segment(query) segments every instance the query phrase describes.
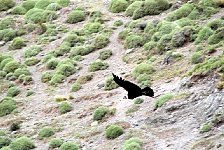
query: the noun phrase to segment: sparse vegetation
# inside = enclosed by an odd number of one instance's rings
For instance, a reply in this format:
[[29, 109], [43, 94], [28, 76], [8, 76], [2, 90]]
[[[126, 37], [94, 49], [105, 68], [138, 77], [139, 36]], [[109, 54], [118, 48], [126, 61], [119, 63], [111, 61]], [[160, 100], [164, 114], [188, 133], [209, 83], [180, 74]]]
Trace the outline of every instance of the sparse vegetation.
[[156, 108], [163, 106], [166, 102], [173, 98], [173, 95], [171, 94], [165, 94], [161, 96], [156, 100], [155, 107]]
[[203, 62], [204, 58], [201, 52], [197, 52], [193, 53], [193, 54], [191, 58], [191, 63], [195, 64]]
[[124, 133], [124, 131], [122, 127], [117, 125], [109, 125], [111, 126], [107, 127], [106, 132], [106, 137], [109, 139], [114, 139], [118, 137]]
[[7, 96], [10, 97], [14, 97], [18, 95], [21, 91], [18, 87], [14, 86], [10, 88], [9, 89], [7, 93]]
[[59, 110], [61, 114], [64, 114], [73, 110], [73, 108], [71, 104], [67, 102], [61, 102], [59, 106]]
[[54, 130], [50, 127], [45, 127], [40, 130], [38, 135], [39, 139], [42, 139], [47, 138], [55, 134]]
[[135, 98], [134, 100], [134, 104], [140, 104], [144, 102], [144, 99], [140, 98]]
[[200, 133], [202, 133], [210, 131], [212, 127], [212, 124], [210, 123], [206, 123], [208, 124], [204, 124], [200, 130]]

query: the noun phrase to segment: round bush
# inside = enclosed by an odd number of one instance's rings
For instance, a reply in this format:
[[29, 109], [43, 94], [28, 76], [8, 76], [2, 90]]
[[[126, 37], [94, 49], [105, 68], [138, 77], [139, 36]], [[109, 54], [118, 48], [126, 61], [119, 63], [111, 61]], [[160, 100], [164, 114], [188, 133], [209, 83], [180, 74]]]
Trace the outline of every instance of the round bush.
[[[57, 19], [58, 17], [57, 13], [54, 11], [49, 10], [45, 10], [43, 13], [43, 18], [45, 22], [51, 21]], [[43, 26], [44, 25], [42, 24], [41, 24], [42, 26], [41, 26], [44, 32], [46, 29], [45, 28], [47, 27]]]
[[69, 76], [75, 73], [76, 71], [76, 69], [73, 65], [69, 64], [62, 64], [58, 66], [57, 65], [56, 72], [56, 73], [61, 74], [68, 77]]
[[70, 52], [71, 53], [70, 56], [73, 57], [79, 55], [83, 56], [88, 54], [92, 52], [94, 50], [92, 46], [85, 46], [81, 45], [83, 46], [77, 46], [72, 48]]
[[80, 83], [77, 83], [77, 82], [73, 84], [72, 86], [72, 90], [70, 91], [75, 92], [76, 92], [81, 89], [81, 87]]
[[50, 82], [51, 85], [55, 86], [61, 83], [65, 80], [65, 76], [61, 74], [54, 74], [51, 79]]
[[204, 58], [201, 52], [196, 52], [195, 54], [194, 52], [191, 58], [191, 63], [195, 64], [203, 62]]
[[109, 42], [109, 40], [108, 36], [100, 34], [101, 35], [96, 36], [96, 38], [94, 40], [93, 44], [94, 48], [99, 49], [103, 48], [107, 46]]
[[62, 140], [58, 138], [53, 138], [55, 139], [51, 139], [49, 145], [50, 148], [56, 148], [60, 147], [63, 143], [63, 141]]
[[0, 149], [3, 147], [8, 146], [11, 142], [11, 141], [8, 137], [2, 136], [0, 136]]
[[142, 36], [134, 35], [129, 35], [131, 36], [127, 36], [125, 40], [125, 47], [130, 48], [128, 49], [133, 48], [140, 47], [145, 44], [143, 43], [145, 42], [143, 37]]
[[59, 110], [61, 114], [64, 114], [73, 110], [73, 108], [71, 104], [67, 102], [61, 102], [59, 106]]
[[59, 150], [79, 150], [79, 147], [76, 143], [72, 142], [66, 142], [64, 143], [60, 146]]
[[9, 62], [4, 66], [3, 71], [4, 71], [7, 73], [13, 72], [12, 73], [21, 66], [20, 65], [18, 62], [14, 61], [11, 61]]
[[35, 146], [32, 140], [28, 138], [23, 136], [23, 137], [18, 138], [14, 141], [11, 143], [9, 147], [13, 150], [29, 150], [35, 148]]
[[60, 5], [64, 7], [69, 6], [70, 2], [70, 0], [56, 0], [56, 2]]
[[27, 10], [23, 7], [19, 5], [19, 6], [14, 7], [11, 11], [10, 13], [13, 14], [22, 15], [26, 14]]
[[44, 9], [50, 4], [53, 2], [50, 0], [38, 0], [36, 4], [35, 3], [35, 8]]
[[61, 9], [62, 7], [57, 3], [52, 3], [48, 5], [46, 9], [47, 10], [56, 11]]
[[88, 30], [88, 31], [91, 35], [92, 33], [96, 33], [102, 30], [103, 28], [102, 24], [98, 22], [95, 22], [91, 23], [87, 23], [89, 24], [85, 25], [85, 29]]
[[16, 4], [14, 0], [0, 0], [0, 11], [5, 11], [15, 6], [15, 4]]
[[39, 46], [35, 45], [33, 46], [32, 46], [26, 49], [25, 52], [24, 56], [27, 58], [35, 56], [38, 54], [40, 54], [38, 53], [42, 51], [42, 48]]
[[30, 9], [25, 15], [25, 17], [26, 21], [36, 23], [41, 23], [45, 22], [45, 18], [43, 16], [44, 10], [36, 8], [32, 8], [34, 9]]
[[47, 60], [46, 68], [48, 69], [52, 69], [52, 70], [56, 68], [59, 62], [60, 61], [56, 58], [51, 58], [48, 62]]
[[28, 58], [25, 60], [25, 64], [28, 66], [32, 66], [35, 65], [41, 61], [39, 59], [35, 57], [30, 57], [32, 58]]
[[4, 79], [6, 76], [8, 74], [4, 71], [0, 71], [0, 79]]
[[109, 5], [109, 10], [114, 13], [117, 13], [125, 11], [128, 6], [128, 2], [125, 0], [112, 0]]
[[52, 76], [53, 78], [53, 73], [51, 72], [44, 72], [41, 77], [41, 80], [43, 83], [51, 81]]
[[97, 71], [100, 70], [104, 70], [108, 68], [110, 66], [108, 64], [101, 61], [96, 61], [92, 63], [91, 63], [88, 70], [91, 72]]
[[99, 59], [104, 60], [108, 59], [111, 55], [112, 57], [112, 50], [103, 50], [105, 51], [101, 51], [100, 54]]
[[14, 86], [14, 87], [9, 88], [7, 94], [8, 97], [15, 97], [16, 96], [21, 92], [19, 88]]
[[15, 37], [17, 38], [14, 38], [12, 43], [10, 47], [13, 49], [20, 49], [25, 46], [26, 46], [25, 40], [26, 41], [25, 39], [20, 37]]
[[18, 78], [19, 76], [24, 75], [31, 75], [31, 74], [27, 68], [19, 68], [15, 70], [14, 75], [14, 76]]
[[8, 29], [0, 30], [0, 40], [6, 41], [6, 42], [10, 41], [16, 37], [17, 35], [17, 31], [15, 29], [9, 28]]
[[74, 10], [68, 15], [67, 22], [67, 23], [71, 23], [71, 24], [83, 21], [85, 20], [85, 13], [81, 10], [80, 10], [76, 9], [78, 10]]
[[96, 109], [93, 116], [93, 120], [102, 120], [109, 111], [109, 109], [105, 107], [100, 107]]
[[140, 8], [143, 2], [144, 1], [135, 1], [130, 5], [128, 6], [125, 12], [126, 15], [128, 16], [132, 16], [135, 10]]
[[48, 137], [49, 137], [55, 134], [54, 130], [52, 128], [48, 127], [46, 127], [42, 128], [39, 132], [38, 137], [41, 139]]
[[9, 28], [13, 28], [15, 25], [15, 20], [13, 18], [9, 17], [4, 17], [6, 18], [1, 19], [0, 24], [0, 30], [8, 29]]
[[8, 98], [3, 98], [5, 99], [1, 100], [0, 105], [0, 117], [10, 114], [13, 110], [17, 108], [16, 106], [16, 102], [11, 98], [7, 97]]
[[114, 139], [118, 137], [124, 133], [123, 128], [117, 125], [110, 125], [106, 130], [106, 137], [110, 139]]
[[107, 78], [105, 83], [104, 88], [106, 90], [111, 90], [119, 87], [113, 79], [113, 77], [111, 76]]
[[23, 1], [22, 6], [23, 7], [27, 10], [27, 11], [33, 8], [34, 8], [35, 5], [37, 1], [35, 0], [25, 0], [27, 1]]
[[123, 149], [121, 150], [141, 150], [141, 147], [139, 143], [133, 142], [132, 143], [124, 145]]
[[142, 63], [137, 66], [135, 68], [133, 72], [133, 76], [136, 78], [142, 74], [152, 74], [155, 70], [152, 66], [152, 65], [144, 63]]

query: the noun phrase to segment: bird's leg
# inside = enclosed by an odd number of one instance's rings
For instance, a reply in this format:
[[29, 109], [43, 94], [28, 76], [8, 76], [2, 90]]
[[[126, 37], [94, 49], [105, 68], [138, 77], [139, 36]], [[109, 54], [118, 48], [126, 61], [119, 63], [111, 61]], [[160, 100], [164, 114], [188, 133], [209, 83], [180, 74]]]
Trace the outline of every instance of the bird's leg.
[[127, 96], [124, 96], [123, 99], [127, 99]]

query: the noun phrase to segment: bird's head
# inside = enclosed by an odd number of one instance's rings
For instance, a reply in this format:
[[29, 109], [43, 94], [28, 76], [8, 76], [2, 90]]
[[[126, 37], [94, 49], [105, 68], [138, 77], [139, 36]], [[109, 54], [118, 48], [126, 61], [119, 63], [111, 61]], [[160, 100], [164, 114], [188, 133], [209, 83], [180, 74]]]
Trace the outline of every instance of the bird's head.
[[142, 89], [142, 94], [147, 96], [152, 97], [154, 96], [154, 91], [149, 87], [145, 87], [147, 88]]

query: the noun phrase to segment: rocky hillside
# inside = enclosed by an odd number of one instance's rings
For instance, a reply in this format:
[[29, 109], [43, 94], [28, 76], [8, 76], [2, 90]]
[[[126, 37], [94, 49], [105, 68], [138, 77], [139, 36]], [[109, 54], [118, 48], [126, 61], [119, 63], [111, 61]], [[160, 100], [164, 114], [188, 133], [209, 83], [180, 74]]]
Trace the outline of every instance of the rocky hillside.
[[[224, 149], [224, 50], [224, 0], [194, 0], [190, 1], [162, 0], [119, 0], [103, 1], [91, 0], [87, 1], [67, 0], [0, 0], [0, 150], [28, 150], [32, 149], [39, 150], [119, 150], [181, 150]], [[155, 97], [142, 96], [132, 100], [123, 98], [128, 93], [112, 80], [111, 72], [138, 85], [143, 88], [149, 86], [155, 91]]]

